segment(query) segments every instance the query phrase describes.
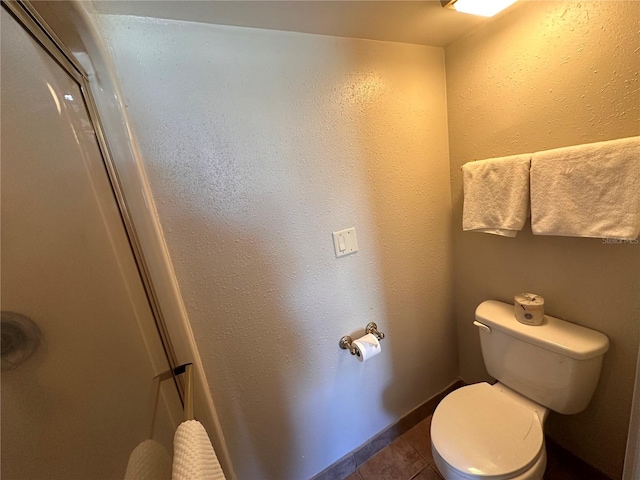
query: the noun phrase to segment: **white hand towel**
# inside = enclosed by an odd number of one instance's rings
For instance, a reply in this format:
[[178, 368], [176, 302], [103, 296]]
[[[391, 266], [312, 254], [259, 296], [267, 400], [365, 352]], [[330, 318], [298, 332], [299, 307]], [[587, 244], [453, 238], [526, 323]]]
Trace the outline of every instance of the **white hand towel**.
[[131, 453], [125, 474], [125, 480], [171, 480], [171, 460], [166, 450], [159, 442], [150, 439], [142, 442]]
[[513, 237], [522, 229], [528, 215], [529, 195], [529, 174], [531, 158], [530, 154], [512, 156], [471, 162], [463, 165], [464, 206], [463, 211], [463, 230], [495, 234], [504, 236]]
[[531, 194], [532, 228], [533, 234], [622, 239], [634, 239], [640, 232], [640, 136], [538, 152], [533, 155], [531, 171]]
[[206, 431], [200, 422], [196, 420], [186, 420], [178, 428], [174, 437], [174, 455], [172, 480], [224, 480], [225, 477]]

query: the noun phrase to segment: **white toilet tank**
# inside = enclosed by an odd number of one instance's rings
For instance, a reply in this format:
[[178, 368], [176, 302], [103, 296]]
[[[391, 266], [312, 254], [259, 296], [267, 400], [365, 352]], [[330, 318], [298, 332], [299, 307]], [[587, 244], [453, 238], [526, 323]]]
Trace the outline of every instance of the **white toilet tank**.
[[528, 398], [557, 412], [564, 414], [573, 414], [583, 411], [589, 403], [597, 385], [600, 374], [603, 356], [609, 347], [609, 341], [605, 334], [546, 315], [542, 326], [532, 326], [521, 324], [515, 318], [513, 305], [491, 300], [480, 303], [476, 310], [476, 324], [479, 328], [482, 351], [487, 371], [497, 380]]

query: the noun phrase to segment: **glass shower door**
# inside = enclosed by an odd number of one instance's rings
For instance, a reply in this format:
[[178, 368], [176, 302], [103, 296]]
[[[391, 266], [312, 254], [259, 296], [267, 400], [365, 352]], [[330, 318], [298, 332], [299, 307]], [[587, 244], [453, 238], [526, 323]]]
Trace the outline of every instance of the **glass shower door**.
[[[173, 431], [181, 419], [181, 403], [174, 384], [166, 381], [156, 414], [152, 419], [154, 396], [153, 377], [169, 367], [87, 111], [78, 84], [15, 19], [3, 4], [1, 15], [1, 290], [3, 365], [1, 399], [1, 475], [3, 479], [123, 479], [129, 455], [137, 444], [153, 435], [170, 453]], [[27, 322], [34, 322], [20, 334], [20, 321]]]

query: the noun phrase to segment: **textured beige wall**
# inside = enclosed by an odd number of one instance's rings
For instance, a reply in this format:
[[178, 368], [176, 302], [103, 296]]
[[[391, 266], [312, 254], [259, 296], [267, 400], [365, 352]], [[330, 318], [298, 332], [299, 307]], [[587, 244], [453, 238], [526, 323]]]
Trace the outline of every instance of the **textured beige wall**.
[[462, 189], [460, 166], [466, 161], [639, 135], [638, 108], [640, 104], [638, 73], [640, 2], [522, 2], [448, 47], [446, 55], [452, 194], [454, 213], [455, 296], [461, 375], [469, 382], [485, 379], [477, 331], [472, 325], [475, 306], [484, 299], [512, 300], [512, 294], [529, 290], [545, 296], [548, 313], [604, 332], [611, 339], [611, 348], [605, 357], [600, 385], [588, 410], [575, 416], [550, 415], [548, 433], [572, 451], [617, 479], [621, 475], [635, 370], [640, 321], [640, 245], [604, 245], [600, 239], [590, 239], [532, 236], [529, 224], [515, 239], [461, 231]]
[[[451, 216], [443, 49], [438, 48], [141, 18], [105, 16], [101, 19], [119, 76], [194, 333], [238, 476], [242, 479], [305, 479], [321, 471], [454, 381], [458, 370], [452, 303]], [[341, 335], [361, 335], [368, 321], [375, 321], [386, 335], [382, 353], [363, 365], [337, 346]], [[355, 255], [335, 259], [331, 232], [355, 225], [360, 250]]]

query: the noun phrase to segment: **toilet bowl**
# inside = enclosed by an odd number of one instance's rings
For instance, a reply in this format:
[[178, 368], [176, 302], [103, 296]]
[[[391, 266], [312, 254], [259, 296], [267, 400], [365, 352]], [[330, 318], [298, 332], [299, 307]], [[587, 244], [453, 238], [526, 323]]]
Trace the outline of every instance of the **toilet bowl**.
[[434, 412], [431, 425], [431, 446], [436, 465], [446, 480], [541, 480], [546, 466], [546, 455], [543, 426], [550, 409], [563, 414], [574, 414], [584, 410], [592, 397], [600, 375], [602, 358], [609, 346], [608, 338], [599, 332], [546, 315], [542, 325], [532, 326], [521, 324], [515, 318], [512, 305], [490, 300], [480, 304], [476, 310], [474, 325], [479, 328], [481, 349], [487, 372], [500, 382], [494, 385], [479, 383], [457, 389], [443, 399]]
[[431, 441], [433, 457], [439, 470], [447, 480], [467, 480], [480, 478], [494, 480], [535, 480], [542, 479], [546, 465], [546, 452], [544, 442], [543, 426], [548, 410], [523, 397], [500, 384], [479, 383], [458, 389], [443, 399], [434, 413], [431, 426]]

